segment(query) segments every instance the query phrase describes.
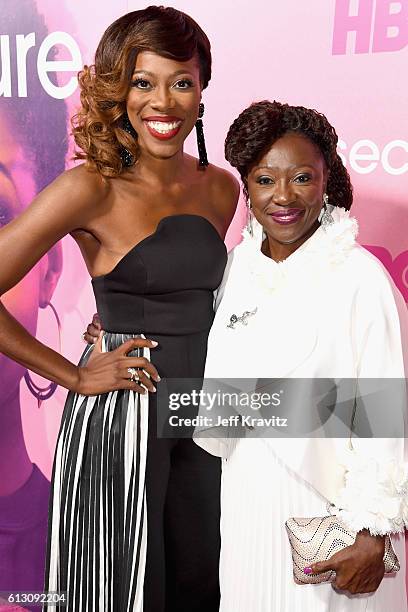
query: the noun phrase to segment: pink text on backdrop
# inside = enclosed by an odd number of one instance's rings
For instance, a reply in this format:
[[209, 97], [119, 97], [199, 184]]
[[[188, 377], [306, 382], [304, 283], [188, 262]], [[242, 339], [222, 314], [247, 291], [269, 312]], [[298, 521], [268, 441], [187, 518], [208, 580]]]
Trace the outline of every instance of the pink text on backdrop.
[[[408, 0], [395, 1], [391, 0], [358, 0], [354, 2], [350, 0], [336, 0], [333, 35], [332, 55], [346, 55], [348, 36], [350, 32], [355, 32], [355, 43], [354, 50], [355, 54], [401, 51], [408, 43]], [[351, 11], [357, 3], [357, 11]]]
[[366, 249], [378, 258], [387, 269], [397, 287], [403, 296], [406, 303], [408, 303], [408, 250], [402, 252], [393, 260], [391, 253], [384, 247], [380, 246], [364, 245]]

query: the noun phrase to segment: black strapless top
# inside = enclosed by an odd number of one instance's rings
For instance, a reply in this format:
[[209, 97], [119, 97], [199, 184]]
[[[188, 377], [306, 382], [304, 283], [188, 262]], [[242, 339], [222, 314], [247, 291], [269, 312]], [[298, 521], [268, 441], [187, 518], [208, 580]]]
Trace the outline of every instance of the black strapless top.
[[190, 334], [209, 329], [213, 320], [213, 291], [220, 285], [227, 260], [225, 245], [212, 223], [202, 216], [191, 214], [178, 214], [164, 217], [159, 223], [154, 233], [148, 236], [132, 248], [108, 274], [93, 278], [92, 283], [98, 311], [104, 331], [131, 334], [148, 334], [181, 335]]

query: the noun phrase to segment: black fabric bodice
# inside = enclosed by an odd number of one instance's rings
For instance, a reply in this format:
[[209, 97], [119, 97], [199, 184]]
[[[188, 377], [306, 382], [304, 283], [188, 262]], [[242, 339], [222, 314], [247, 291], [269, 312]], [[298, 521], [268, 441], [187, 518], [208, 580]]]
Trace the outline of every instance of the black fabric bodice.
[[154, 233], [148, 236], [132, 248], [109, 273], [92, 279], [97, 308], [103, 328], [106, 332], [176, 335], [193, 334], [210, 328], [213, 320], [213, 292], [221, 282], [227, 259], [226, 248], [214, 226], [204, 217], [191, 214], [179, 214], [162, 218]]

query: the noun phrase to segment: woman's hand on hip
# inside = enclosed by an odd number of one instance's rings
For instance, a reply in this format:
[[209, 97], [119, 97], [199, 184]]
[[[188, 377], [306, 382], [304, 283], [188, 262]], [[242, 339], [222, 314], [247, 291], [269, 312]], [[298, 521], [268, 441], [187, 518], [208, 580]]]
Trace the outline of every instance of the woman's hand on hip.
[[385, 569], [383, 560], [385, 544], [385, 536], [372, 536], [367, 530], [363, 530], [358, 533], [354, 544], [336, 553], [328, 560], [311, 565], [312, 573], [322, 573], [331, 570], [336, 571], [336, 578], [332, 585], [334, 587], [352, 594], [370, 593], [376, 591], [380, 584], [384, 576]]
[[[151, 349], [157, 347], [157, 341], [141, 338], [134, 338], [127, 341], [114, 350], [107, 352], [102, 351], [103, 331], [99, 336], [86, 365], [78, 368], [78, 382], [76, 392], [81, 394], [90, 396], [121, 389], [128, 389], [143, 394], [147, 391], [156, 392], [152, 379], [157, 382], [161, 379], [156, 369], [150, 361], [143, 357], [127, 357], [128, 353], [136, 348], [147, 347]], [[127, 370], [130, 368], [137, 370], [138, 381], [131, 380], [131, 373]]]
[[98, 313], [93, 314], [92, 322], [87, 326], [85, 333], [84, 331], [83, 337], [84, 341], [89, 344], [96, 344], [102, 330], [101, 323]]

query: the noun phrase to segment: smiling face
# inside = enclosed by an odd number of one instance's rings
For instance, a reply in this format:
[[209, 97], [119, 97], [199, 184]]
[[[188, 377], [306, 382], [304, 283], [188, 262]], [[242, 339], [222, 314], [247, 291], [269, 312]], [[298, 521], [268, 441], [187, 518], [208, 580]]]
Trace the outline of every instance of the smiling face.
[[292, 253], [311, 236], [319, 226], [318, 217], [322, 207], [327, 180], [327, 171], [324, 159], [318, 147], [306, 137], [298, 133], [288, 132], [276, 141], [251, 170], [247, 178], [249, 195], [254, 215], [264, 228], [268, 239], [270, 256], [275, 259], [283, 259]]
[[138, 54], [131, 85], [127, 100], [127, 111], [130, 121], [138, 135], [138, 144], [142, 155], [147, 153], [156, 158], [170, 158], [183, 150], [184, 141], [193, 128], [197, 119], [201, 93], [200, 75], [198, 61], [196, 57], [184, 62], [180, 62], [160, 56], [152, 52], [145, 51]]

